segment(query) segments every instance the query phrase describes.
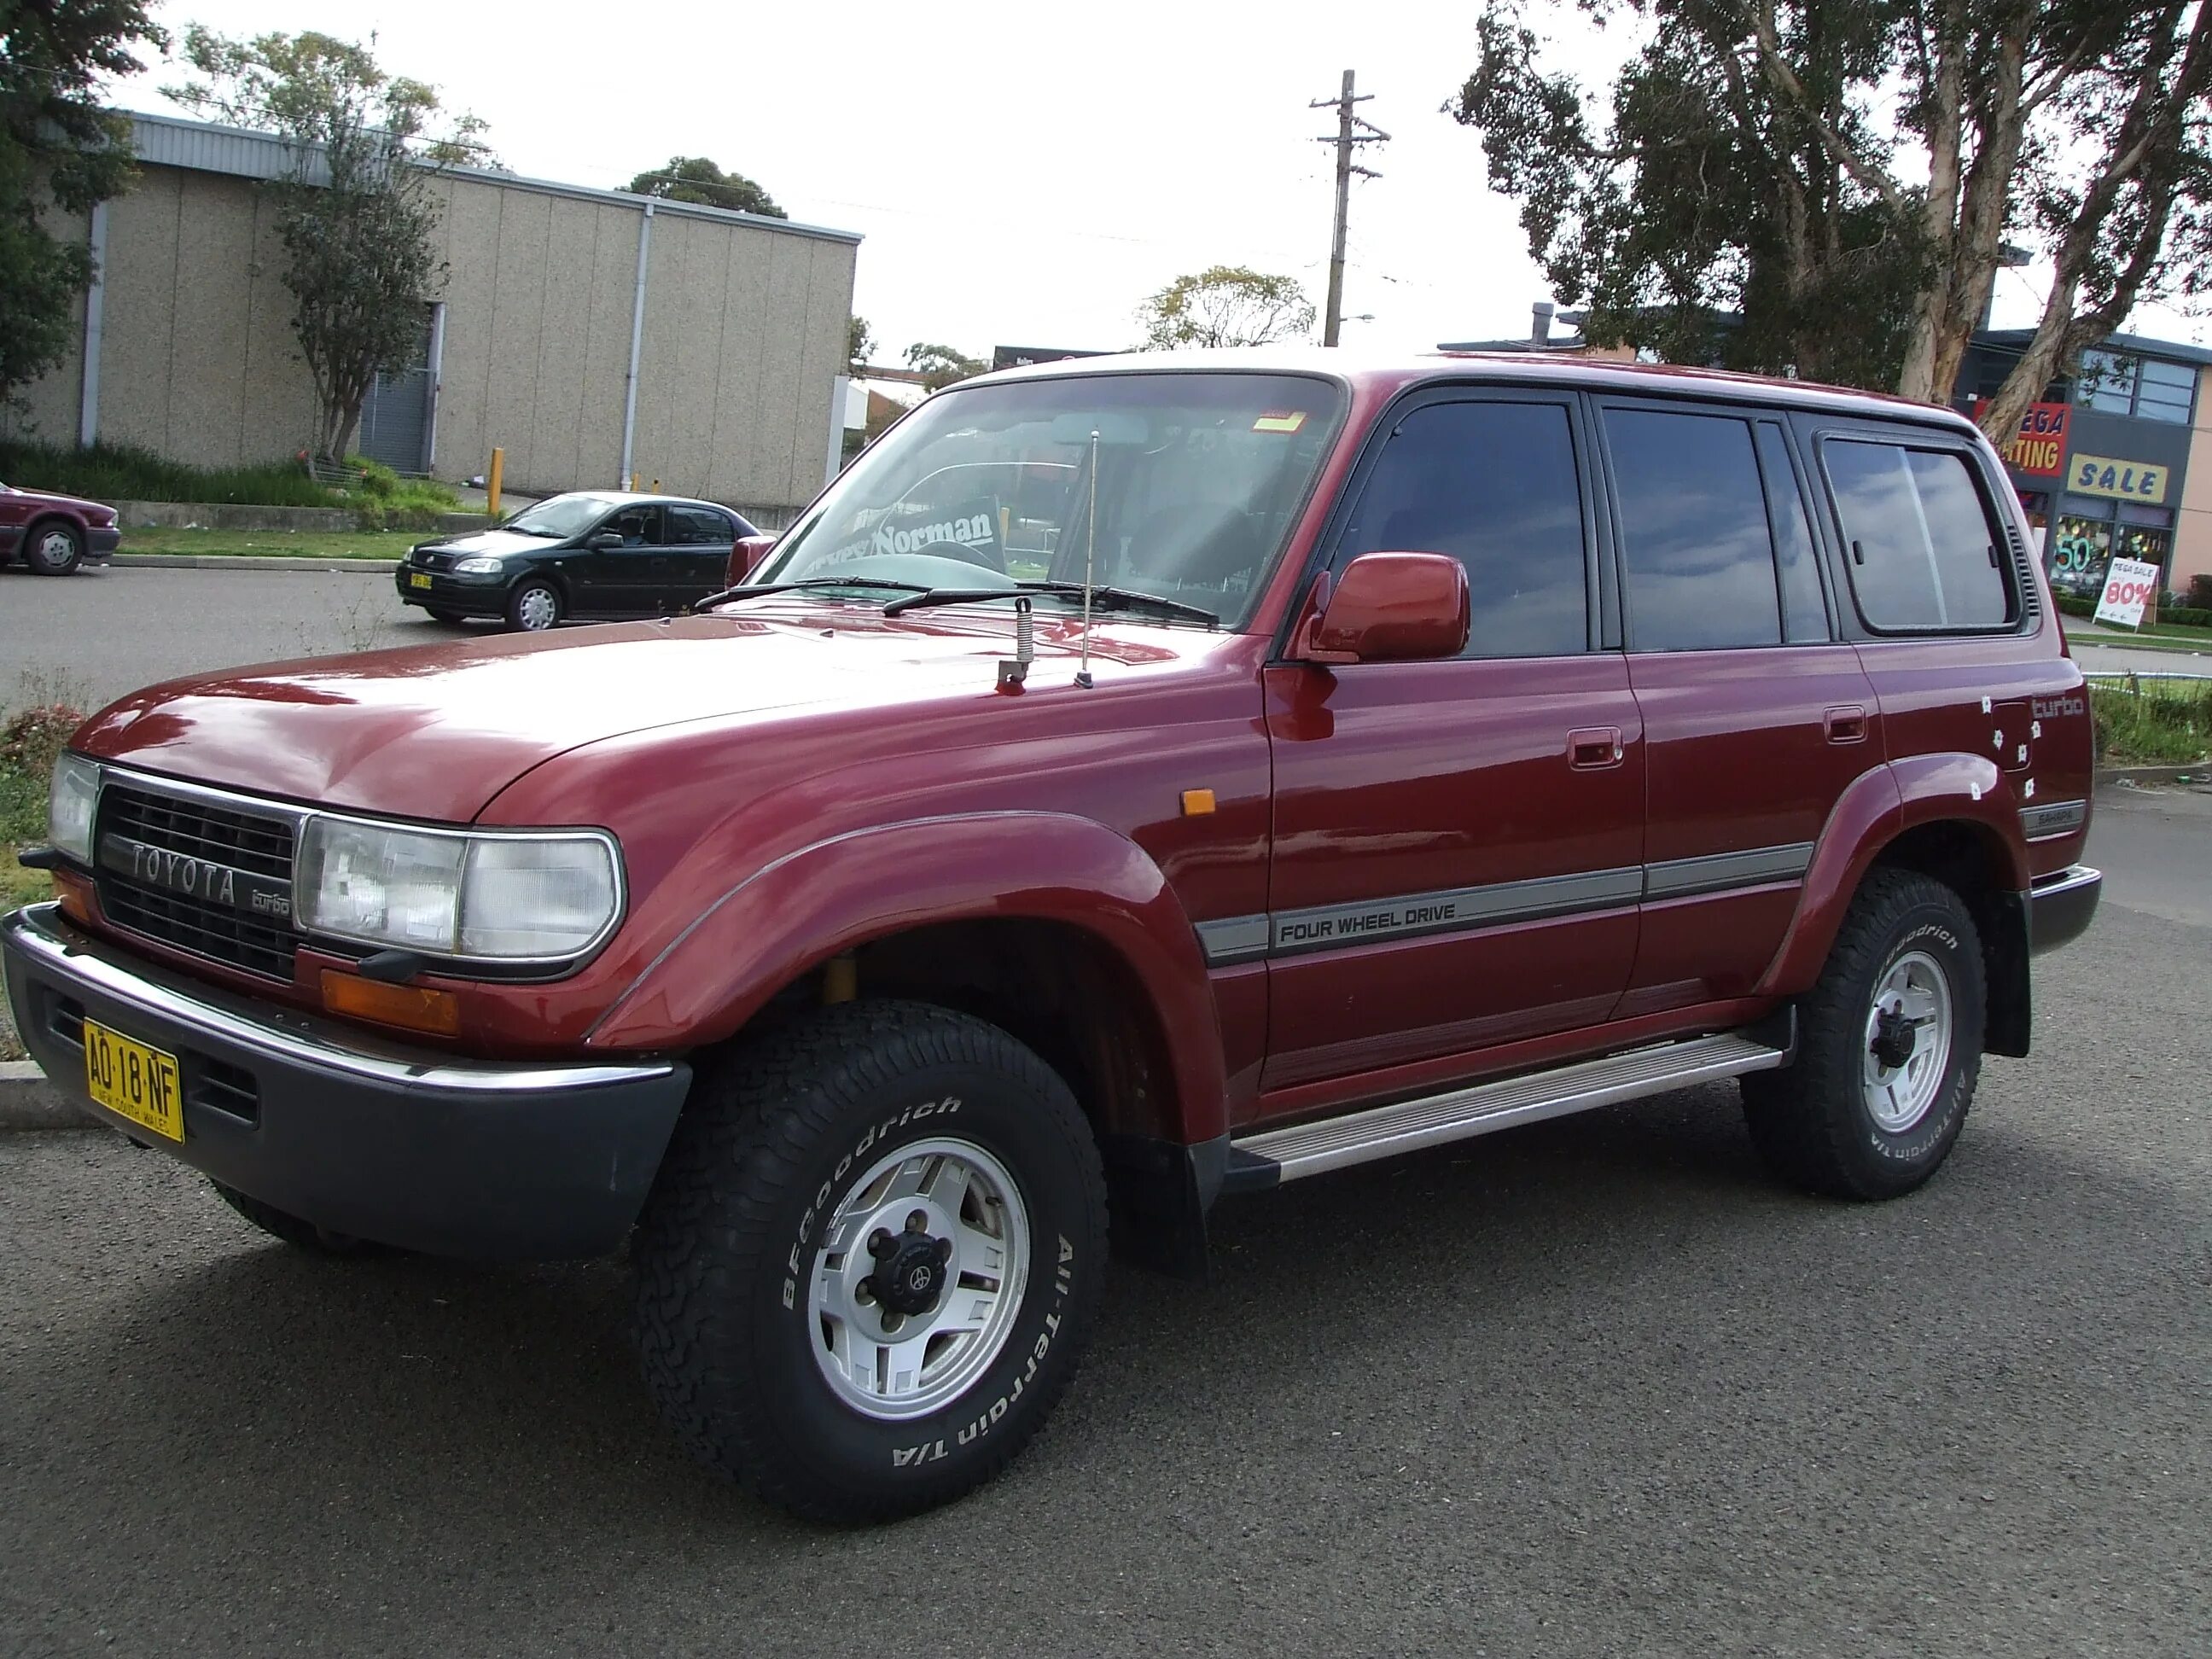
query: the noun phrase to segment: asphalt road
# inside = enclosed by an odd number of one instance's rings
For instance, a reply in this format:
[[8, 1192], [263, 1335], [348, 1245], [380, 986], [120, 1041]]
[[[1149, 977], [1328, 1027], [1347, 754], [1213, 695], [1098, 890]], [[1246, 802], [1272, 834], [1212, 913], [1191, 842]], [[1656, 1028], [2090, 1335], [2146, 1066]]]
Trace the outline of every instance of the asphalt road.
[[0, 708], [58, 694], [89, 710], [156, 680], [227, 666], [434, 641], [463, 635], [466, 627], [439, 623], [398, 603], [389, 572], [352, 569], [307, 572], [119, 568], [87, 569], [64, 580], [42, 579], [12, 566], [0, 566]]
[[1777, 1188], [1755, 1165], [1727, 1087], [1528, 1129], [1224, 1205], [1211, 1290], [1117, 1271], [1091, 1364], [1050, 1427], [1005, 1480], [947, 1511], [873, 1532], [818, 1530], [772, 1515], [683, 1462], [658, 1427], [632, 1375], [620, 1265], [489, 1271], [414, 1260], [309, 1261], [252, 1233], [183, 1169], [98, 1131], [0, 1137], [0, 1653], [782, 1654], [2200, 1655], [2212, 1650], [2212, 1019], [2206, 1015], [2212, 798], [2102, 800], [2093, 854], [2113, 869], [2115, 897], [2084, 942], [2043, 962], [2035, 1059], [1991, 1062], [1957, 1154], [1922, 1193], [1880, 1207], [1814, 1201]]

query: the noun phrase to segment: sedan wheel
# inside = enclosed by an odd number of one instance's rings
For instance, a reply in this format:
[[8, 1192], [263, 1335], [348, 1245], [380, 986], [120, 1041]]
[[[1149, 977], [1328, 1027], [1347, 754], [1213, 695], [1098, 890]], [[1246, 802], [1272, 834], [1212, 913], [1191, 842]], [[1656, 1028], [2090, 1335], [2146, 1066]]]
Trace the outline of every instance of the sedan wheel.
[[83, 554], [80, 534], [70, 525], [57, 522], [46, 524], [34, 530], [29, 538], [25, 554], [27, 568], [38, 574], [56, 576], [66, 574], [76, 569]]
[[544, 631], [555, 626], [561, 619], [562, 606], [559, 592], [547, 581], [532, 579], [520, 585], [510, 594], [507, 607], [507, 619], [510, 628], [522, 631]]

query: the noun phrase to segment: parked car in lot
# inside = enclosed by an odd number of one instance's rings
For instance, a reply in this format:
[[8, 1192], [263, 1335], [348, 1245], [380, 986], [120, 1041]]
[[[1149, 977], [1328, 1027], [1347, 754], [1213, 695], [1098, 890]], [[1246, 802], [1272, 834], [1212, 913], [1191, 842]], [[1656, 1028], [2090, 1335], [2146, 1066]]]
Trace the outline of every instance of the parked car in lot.
[[515, 630], [542, 631], [569, 618], [619, 618], [672, 614], [722, 586], [733, 541], [757, 533], [747, 520], [716, 504], [684, 498], [611, 492], [575, 492], [547, 498], [486, 530], [417, 544], [401, 562], [395, 578], [399, 598], [444, 621], [497, 617]]
[[[1063, 362], [970, 380], [927, 400], [846, 471], [738, 585], [692, 617], [270, 666], [143, 690], [88, 721], [55, 773], [50, 850], [58, 899], [0, 922], [0, 957], [24, 1042], [99, 1121], [197, 1167], [256, 1225], [307, 1250], [378, 1244], [475, 1258], [588, 1257], [629, 1246], [646, 1382], [675, 1434], [701, 1460], [806, 1515], [884, 1518], [950, 1499], [1005, 1467], [1069, 1382], [1097, 1317], [1108, 1240], [1133, 1261], [1201, 1276], [1214, 1201], [1351, 1164], [1715, 1079], [1738, 1078], [1751, 1141], [1782, 1178], [1837, 1199], [1889, 1199], [1927, 1182], [1958, 1141], [1985, 1054], [2027, 1052], [2032, 958], [2088, 925], [2101, 878], [2086, 865], [2093, 750], [2087, 702], [1997, 455], [1948, 410], [1805, 385], [1583, 362], [1445, 356], [1356, 368], [1340, 353], [1259, 351]], [[1445, 1318], [1458, 1243], [1437, 1240], [1423, 1297]]]
[[120, 543], [115, 510], [99, 503], [63, 495], [20, 489], [0, 483], [0, 565], [16, 559], [34, 574], [66, 575], [82, 567], [106, 562]]

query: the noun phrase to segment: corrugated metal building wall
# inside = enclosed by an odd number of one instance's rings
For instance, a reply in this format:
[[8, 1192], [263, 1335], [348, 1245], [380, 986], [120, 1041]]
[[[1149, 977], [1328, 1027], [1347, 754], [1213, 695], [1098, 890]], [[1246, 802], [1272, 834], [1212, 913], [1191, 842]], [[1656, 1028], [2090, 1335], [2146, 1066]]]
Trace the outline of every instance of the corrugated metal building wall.
[[[615, 485], [620, 476], [641, 233], [648, 240], [631, 454], [633, 471], [667, 489], [707, 496], [776, 524], [820, 487], [831, 447], [833, 383], [844, 368], [857, 235], [708, 208], [642, 198], [459, 168], [436, 179], [446, 288], [433, 295], [434, 383], [428, 438], [436, 475], [460, 478], [483, 471], [494, 445], [505, 449], [507, 480], [528, 491]], [[313, 431], [313, 394], [298, 353], [268, 181], [288, 171], [289, 148], [272, 136], [160, 117], [135, 116], [140, 179], [90, 218], [57, 218], [58, 232], [88, 237], [101, 254], [102, 278], [87, 308], [92, 343], [27, 392], [25, 413], [3, 418], [52, 442], [96, 435], [204, 465], [247, 464], [296, 453]]]

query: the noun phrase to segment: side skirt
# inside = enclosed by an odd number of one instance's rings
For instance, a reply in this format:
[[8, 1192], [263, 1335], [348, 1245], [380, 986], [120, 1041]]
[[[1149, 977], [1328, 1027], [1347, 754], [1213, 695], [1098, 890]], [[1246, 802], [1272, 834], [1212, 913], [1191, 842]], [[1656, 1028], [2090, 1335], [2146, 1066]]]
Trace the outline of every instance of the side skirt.
[[1752, 1030], [1662, 1043], [1289, 1127], [1241, 1135], [1231, 1140], [1224, 1192], [1265, 1190], [1286, 1181], [1481, 1134], [1787, 1065], [1795, 1050], [1794, 1011]]

